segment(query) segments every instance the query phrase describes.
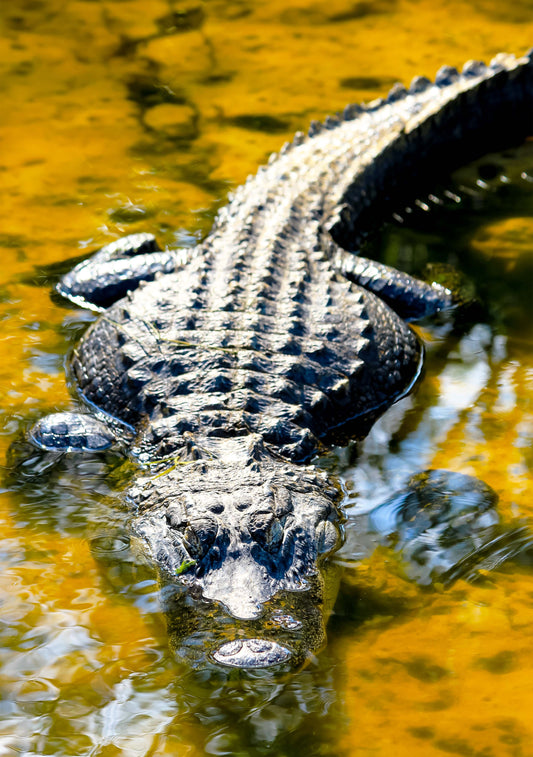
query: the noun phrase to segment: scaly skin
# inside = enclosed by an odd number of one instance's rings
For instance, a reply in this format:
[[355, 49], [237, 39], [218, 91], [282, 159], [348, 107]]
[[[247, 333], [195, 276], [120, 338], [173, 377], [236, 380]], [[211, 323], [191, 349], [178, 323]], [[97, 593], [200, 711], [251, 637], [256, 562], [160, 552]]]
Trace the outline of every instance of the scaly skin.
[[[313, 125], [307, 138], [300, 134], [240, 189], [219, 213], [209, 236], [191, 252], [159, 251], [146, 234], [110, 245], [64, 278], [58, 290], [75, 302], [104, 311], [76, 348], [70, 369], [81, 398], [99, 419], [67, 413], [44, 420], [32, 431], [35, 442], [43, 448], [97, 449], [119, 434], [142, 464], [183, 462], [164, 475], [140, 480], [129, 493], [134, 509], [132, 529], [160, 570], [198, 595], [223, 604], [237, 619], [256, 619], [264, 605], [281, 591], [302, 590], [322, 559], [340, 544], [339, 487], [324, 474], [301, 466], [340, 425], [359, 417], [362, 427], [410, 389], [420, 372], [421, 348], [405, 321], [452, 305], [451, 293], [350, 253], [386, 218], [400, 198], [424, 189], [438, 174], [488, 151], [516, 142], [533, 132], [533, 65], [530, 57], [497, 56], [489, 68], [470, 61], [461, 74], [445, 66], [434, 83], [418, 77], [408, 91], [397, 84], [386, 100], [346, 109], [342, 117]], [[286, 659], [285, 648], [265, 640], [266, 646], [239, 658], [226, 648], [226, 664], [267, 665]]]

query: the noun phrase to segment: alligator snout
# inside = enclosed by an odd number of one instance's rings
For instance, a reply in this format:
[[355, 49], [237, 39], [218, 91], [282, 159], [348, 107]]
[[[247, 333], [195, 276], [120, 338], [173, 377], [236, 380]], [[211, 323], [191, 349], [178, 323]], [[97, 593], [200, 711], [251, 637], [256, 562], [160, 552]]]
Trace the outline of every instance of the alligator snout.
[[339, 509], [340, 490], [327, 474], [301, 466], [295, 476], [295, 466], [266, 456], [261, 461], [246, 458], [235, 463], [218, 460], [192, 462], [161, 475], [139, 479], [128, 492], [137, 513], [131, 527], [144, 551], [158, 568], [161, 581], [172, 600], [168, 614], [173, 646], [179, 656], [197, 658], [199, 638], [203, 640], [204, 660], [231, 668], [266, 668], [283, 664], [297, 667], [324, 638], [324, 576], [328, 570], [322, 559], [341, 545], [343, 512]]

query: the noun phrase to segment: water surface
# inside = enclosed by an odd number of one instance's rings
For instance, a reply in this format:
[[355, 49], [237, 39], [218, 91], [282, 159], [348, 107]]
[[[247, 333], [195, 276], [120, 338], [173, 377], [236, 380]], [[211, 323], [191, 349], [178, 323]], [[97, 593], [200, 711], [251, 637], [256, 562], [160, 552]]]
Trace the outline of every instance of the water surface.
[[351, 101], [370, 100], [418, 74], [432, 76], [442, 63], [460, 65], [468, 58], [488, 59], [501, 50], [521, 53], [533, 44], [531, 2], [395, 0], [269, 3], [240, 0], [6, 0], [0, 6], [1, 159], [0, 396], [2, 459], [5, 469], [0, 507], [3, 540], [0, 545], [0, 742], [2, 755], [195, 755], [461, 755], [526, 757], [531, 754], [533, 575], [529, 566], [509, 565], [479, 583], [422, 589], [406, 578], [394, 554], [382, 548], [361, 563], [352, 534], [358, 513], [385, 499], [419, 469], [439, 466], [481, 477], [499, 493], [502, 518], [511, 525], [530, 525], [533, 424], [532, 285], [533, 151], [529, 147], [489, 159], [457, 175], [447, 186], [458, 197], [429, 212], [416, 208], [384, 231], [374, 248], [386, 261], [419, 272], [429, 260], [443, 261], [463, 269], [483, 305], [475, 319], [452, 333], [441, 323], [419, 328], [428, 348], [425, 376], [416, 393], [392, 408], [364, 443], [336, 450], [323, 462], [343, 476], [348, 492], [348, 539], [336, 560], [343, 581], [328, 627], [328, 644], [302, 671], [280, 678], [264, 672], [245, 677], [190, 671], [171, 654], [154, 578], [130, 553], [122, 531], [123, 511], [117, 489], [125, 474], [122, 460], [111, 457], [72, 458], [41, 472], [31, 465], [11, 475], [7, 449], [36, 418], [71, 403], [64, 376], [64, 358], [90, 318], [59, 306], [48, 294], [60, 265], [124, 234], [139, 230], [155, 232], [162, 243], [190, 245], [206, 233], [216, 210], [228, 193], [298, 129]]

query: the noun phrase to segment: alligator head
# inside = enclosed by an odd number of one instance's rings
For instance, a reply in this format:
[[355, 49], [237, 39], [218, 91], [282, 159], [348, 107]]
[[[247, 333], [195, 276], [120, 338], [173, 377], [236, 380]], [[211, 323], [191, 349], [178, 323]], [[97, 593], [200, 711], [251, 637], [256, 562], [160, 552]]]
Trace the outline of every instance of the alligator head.
[[[312, 591], [311, 583], [317, 576], [320, 562], [341, 544], [341, 515], [338, 505], [340, 491], [327, 475], [315, 469], [298, 467], [268, 457], [258, 460], [250, 458], [246, 464], [211, 460], [202, 460], [180, 465], [162, 475], [138, 480], [129, 491], [136, 512], [132, 527], [133, 534], [158, 570], [164, 585], [181, 586], [184, 593], [201, 605], [203, 600], [218, 605], [217, 610], [241, 622], [241, 628], [260, 619], [258, 628], [269, 613], [276, 616], [285, 614], [274, 598], [287, 596], [295, 592], [303, 594], [313, 602], [317, 602], [316, 580]], [[263, 667], [280, 662], [292, 655], [290, 649], [261, 635], [224, 644], [211, 655], [216, 661], [241, 667]]]

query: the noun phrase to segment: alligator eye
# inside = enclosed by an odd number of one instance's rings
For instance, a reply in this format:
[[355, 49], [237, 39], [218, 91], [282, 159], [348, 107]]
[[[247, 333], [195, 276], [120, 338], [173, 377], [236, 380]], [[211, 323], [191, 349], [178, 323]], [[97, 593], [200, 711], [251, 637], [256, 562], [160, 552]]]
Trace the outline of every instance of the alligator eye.
[[274, 498], [274, 511], [277, 517], [280, 518], [292, 512], [294, 508], [291, 493], [287, 488], [280, 486], [273, 486], [272, 491]]
[[218, 527], [216, 522], [208, 518], [199, 518], [190, 520], [184, 534], [185, 545], [190, 553], [196, 557], [201, 557], [205, 555], [214, 543], [218, 532]]
[[256, 512], [249, 517], [248, 524], [248, 529], [252, 539], [262, 546], [264, 549], [273, 550], [278, 548], [283, 538], [283, 528], [279, 520], [272, 513], [264, 512]]
[[329, 553], [335, 549], [339, 543], [340, 537], [339, 531], [335, 524], [328, 520], [319, 522], [316, 529], [317, 550], [319, 554]]
[[178, 529], [184, 526], [186, 522], [184, 508], [178, 505], [168, 506], [166, 513], [166, 519], [169, 526], [174, 529]]

